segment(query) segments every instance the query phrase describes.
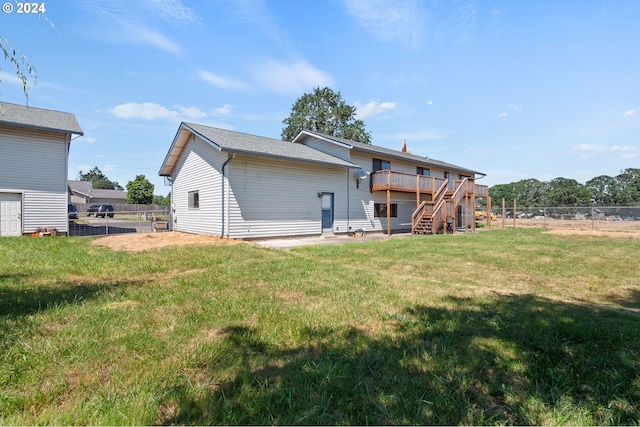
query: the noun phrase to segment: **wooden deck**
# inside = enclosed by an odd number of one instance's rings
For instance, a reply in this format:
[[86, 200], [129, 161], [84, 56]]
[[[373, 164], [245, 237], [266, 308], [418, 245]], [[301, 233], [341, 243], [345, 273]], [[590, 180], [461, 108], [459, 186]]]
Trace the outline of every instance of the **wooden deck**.
[[[384, 191], [388, 190], [393, 191], [426, 194], [434, 195], [445, 189], [448, 184], [448, 179], [442, 178], [405, 173], [386, 170], [382, 170], [370, 174], [372, 191]], [[475, 198], [484, 198], [488, 197], [488, 186], [480, 185], [475, 184], [472, 179], [467, 179], [466, 189], [464, 191], [467, 196], [475, 193]]]

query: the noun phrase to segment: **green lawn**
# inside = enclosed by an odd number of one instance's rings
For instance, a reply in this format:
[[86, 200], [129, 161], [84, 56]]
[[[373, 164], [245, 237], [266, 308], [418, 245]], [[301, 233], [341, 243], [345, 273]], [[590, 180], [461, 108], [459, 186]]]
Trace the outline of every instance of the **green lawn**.
[[136, 253], [118, 252], [95, 246], [86, 238], [0, 238], [0, 425], [31, 424], [116, 425], [183, 424], [532, 424], [611, 425], [640, 423], [640, 239], [546, 235], [540, 230], [519, 229], [458, 235], [423, 236], [340, 246], [305, 247], [289, 251], [266, 249], [247, 244], [173, 247]]

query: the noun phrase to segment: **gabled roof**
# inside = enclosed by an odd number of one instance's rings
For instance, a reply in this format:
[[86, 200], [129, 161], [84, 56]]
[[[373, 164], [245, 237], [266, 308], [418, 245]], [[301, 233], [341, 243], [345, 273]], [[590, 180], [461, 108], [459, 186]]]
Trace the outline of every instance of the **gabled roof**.
[[2, 102], [0, 105], [0, 125], [8, 125], [32, 129], [51, 131], [69, 134], [84, 135], [74, 114], [51, 110], [43, 109]]
[[384, 157], [406, 160], [428, 167], [437, 167], [446, 170], [466, 173], [471, 174], [485, 175], [484, 173], [476, 171], [449, 163], [438, 160], [420, 156], [406, 152], [395, 150], [373, 145], [354, 141], [342, 138], [304, 130], [295, 138], [293, 142], [300, 141], [306, 137], [313, 137], [341, 145], [364, 152], [375, 155], [386, 156]]
[[68, 185], [69, 189], [72, 193], [86, 197], [93, 198], [126, 199], [126, 192], [122, 190], [104, 189], [93, 189], [92, 182], [90, 181], [79, 181], [69, 180]]
[[178, 158], [189, 140], [190, 135], [196, 135], [208, 143], [215, 149], [220, 151], [291, 160], [324, 165], [348, 168], [360, 168], [360, 166], [304, 145], [275, 139], [258, 136], [191, 123], [182, 122], [159, 172], [159, 176], [170, 176]]

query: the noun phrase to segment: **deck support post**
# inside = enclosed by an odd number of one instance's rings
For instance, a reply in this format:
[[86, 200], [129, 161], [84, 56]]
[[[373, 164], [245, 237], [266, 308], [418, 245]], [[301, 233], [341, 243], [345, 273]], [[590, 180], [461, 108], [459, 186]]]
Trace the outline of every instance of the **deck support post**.
[[387, 191], [387, 201], [386, 199], [387, 205], [386, 213], [387, 215], [387, 234], [391, 236], [391, 224], [390, 226], [391, 220], [391, 193], [389, 189]]
[[420, 205], [420, 175], [416, 175], [416, 210]]

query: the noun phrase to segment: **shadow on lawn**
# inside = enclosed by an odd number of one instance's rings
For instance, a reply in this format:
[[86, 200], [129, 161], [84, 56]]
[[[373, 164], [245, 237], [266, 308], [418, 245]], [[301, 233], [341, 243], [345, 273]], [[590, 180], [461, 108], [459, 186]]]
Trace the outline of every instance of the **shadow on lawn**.
[[35, 285], [22, 283], [27, 281], [28, 276], [20, 274], [10, 274], [8, 275], [0, 275], [0, 317], [7, 317], [16, 318], [28, 316], [37, 312], [67, 304], [81, 302], [96, 295], [124, 284], [125, 283], [79, 284], [69, 284], [63, 283], [55, 285]]
[[[194, 354], [194, 378], [185, 377], [167, 392], [167, 398], [160, 408], [157, 422], [161, 424], [449, 424], [637, 424], [640, 416], [640, 318], [634, 313], [598, 309], [531, 296], [513, 295], [497, 295], [489, 302], [451, 297], [446, 308], [417, 305], [382, 321], [392, 322], [398, 333], [394, 338], [373, 339], [358, 329], [315, 327], [302, 331], [300, 341], [309, 343], [293, 349], [274, 348], [262, 341], [258, 331], [248, 327], [231, 327], [224, 332], [223, 339], [210, 342]], [[635, 307], [639, 295], [635, 292], [628, 303]]]

